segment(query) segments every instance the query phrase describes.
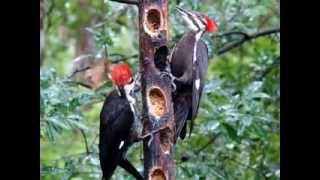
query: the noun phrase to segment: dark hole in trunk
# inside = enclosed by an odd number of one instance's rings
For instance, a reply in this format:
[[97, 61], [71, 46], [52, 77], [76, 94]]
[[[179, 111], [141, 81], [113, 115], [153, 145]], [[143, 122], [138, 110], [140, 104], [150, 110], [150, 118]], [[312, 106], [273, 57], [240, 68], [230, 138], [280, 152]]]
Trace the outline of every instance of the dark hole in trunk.
[[168, 48], [166, 46], [162, 46], [156, 50], [154, 57], [154, 62], [157, 69], [159, 69], [159, 71], [164, 71], [166, 68], [168, 64], [167, 58], [168, 54]]
[[166, 153], [164, 154], [169, 154], [170, 152], [170, 139], [169, 135], [173, 133], [169, 132], [172, 131], [168, 128], [163, 129], [165, 130], [160, 131], [160, 144], [162, 152]]
[[150, 31], [155, 33], [156, 31], [157, 33], [160, 27], [161, 21], [161, 17], [160, 12], [156, 9], [150, 9], [147, 13], [147, 26]]

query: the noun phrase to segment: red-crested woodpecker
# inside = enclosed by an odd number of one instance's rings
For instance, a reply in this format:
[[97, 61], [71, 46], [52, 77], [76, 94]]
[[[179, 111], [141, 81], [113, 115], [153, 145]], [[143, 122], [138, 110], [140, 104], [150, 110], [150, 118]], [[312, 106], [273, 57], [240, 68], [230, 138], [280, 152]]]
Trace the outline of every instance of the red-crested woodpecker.
[[136, 117], [134, 92], [135, 86], [135, 82], [132, 71], [127, 64], [121, 64], [111, 69], [112, 80], [116, 87], [116, 89], [111, 92], [105, 100], [100, 116], [99, 152], [100, 164], [103, 174], [103, 179], [110, 179], [117, 166], [119, 165], [131, 174], [137, 179], [144, 179], [141, 175], [131, 163], [126, 159], [126, 153], [129, 147], [138, 139], [139, 133], [136, 128], [138, 121]]
[[180, 136], [180, 138], [184, 139], [186, 132], [186, 120], [191, 120], [189, 136], [191, 134], [193, 127], [194, 120], [197, 116], [201, 97], [207, 73], [208, 63], [208, 49], [206, 44], [200, 39], [204, 33], [208, 32], [212, 33], [217, 31], [217, 27], [215, 22], [207, 16], [196, 12], [185, 10], [177, 6], [177, 11], [181, 14], [183, 19], [186, 23], [189, 30], [183, 36], [174, 47], [169, 58], [170, 68], [171, 76], [175, 90], [173, 94], [174, 109], [176, 124], [176, 137]]

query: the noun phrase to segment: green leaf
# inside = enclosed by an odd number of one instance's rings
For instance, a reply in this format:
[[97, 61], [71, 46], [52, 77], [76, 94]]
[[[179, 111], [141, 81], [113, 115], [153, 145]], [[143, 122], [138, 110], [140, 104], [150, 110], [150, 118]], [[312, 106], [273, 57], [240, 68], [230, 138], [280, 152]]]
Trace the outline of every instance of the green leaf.
[[60, 119], [56, 117], [51, 117], [47, 118], [47, 120], [55, 125], [64, 129], [70, 129], [62, 120], [58, 120]]
[[239, 143], [240, 143], [240, 138], [238, 137], [236, 129], [235, 129], [230, 125], [226, 123], [222, 123], [222, 124], [227, 131], [229, 137], [233, 140]]

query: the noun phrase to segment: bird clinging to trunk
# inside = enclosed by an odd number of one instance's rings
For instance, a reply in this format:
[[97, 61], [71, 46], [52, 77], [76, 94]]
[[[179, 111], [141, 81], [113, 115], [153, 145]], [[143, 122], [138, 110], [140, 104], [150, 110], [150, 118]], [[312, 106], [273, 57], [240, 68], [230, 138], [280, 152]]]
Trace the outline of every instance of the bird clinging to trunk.
[[169, 60], [171, 72], [169, 75], [172, 79], [175, 90], [173, 94], [174, 109], [176, 122], [176, 137], [180, 136], [183, 140], [186, 134], [186, 119], [191, 120], [189, 135], [191, 134], [193, 127], [193, 120], [197, 117], [201, 97], [207, 73], [208, 63], [208, 49], [206, 44], [200, 39], [205, 32], [212, 33], [217, 31], [217, 27], [215, 22], [207, 16], [199, 13], [185, 10], [179, 7], [176, 8], [181, 15], [189, 30], [185, 33], [172, 50]]
[[137, 123], [136, 113], [134, 108], [135, 104], [134, 92], [135, 88], [135, 81], [130, 67], [126, 64], [121, 64], [111, 69], [112, 70], [111, 74], [113, 82], [116, 86], [116, 90], [113, 90], [105, 100], [100, 115], [100, 123], [99, 146], [99, 152], [100, 164], [103, 174], [103, 179], [110, 179], [117, 166], [119, 165], [131, 174], [137, 179], [144, 179], [141, 175], [131, 163], [126, 159], [126, 153], [128, 149], [137, 139], [139, 135], [138, 129], [136, 129]]
[[148, 145], [152, 140], [153, 134], [159, 132], [161, 128], [141, 136], [142, 130], [142, 124], [136, 108], [137, 107], [135, 93], [140, 90], [139, 76], [133, 77], [132, 69], [126, 64], [121, 64], [112, 68], [111, 77], [116, 89], [111, 92], [106, 98], [101, 111], [100, 116], [99, 152], [100, 164], [103, 174], [103, 179], [110, 179], [117, 166], [119, 165], [131, 174], [137, 179], [144, 179], [141, 175], [127, 159], [126, 156], [126, 152], [133, 143], [141, 141], [145, 138], [150, 137]]

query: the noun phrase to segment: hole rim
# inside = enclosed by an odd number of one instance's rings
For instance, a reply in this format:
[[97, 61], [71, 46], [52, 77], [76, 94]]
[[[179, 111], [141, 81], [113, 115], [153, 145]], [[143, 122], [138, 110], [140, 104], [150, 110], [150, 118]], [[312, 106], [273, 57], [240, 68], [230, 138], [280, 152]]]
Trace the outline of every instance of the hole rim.
[[[161, 10], [158, 9], [160, 8], [154, 7], [150, 7], [149, 10], [148, 8], [144, 14], [143, 23], [144, 31], [148, 34], [153, 37], [158, 36], [162, 29], [163, 25], [163, 16]], [[153, 29], [151, 25], [150, 24], [150, 13], [155, 13], [157, 17], [156, 16], [156, 20], [158, 20], [157, 25], [158, 25], [157, 29]]]
[[165, 174], [165, 173], [162, 168], [158, 167], [155, 167], [155, 168], [151, 170], [149, 177], [150, 180], [158, 180], [160, 178], [162, 180], [166, 180], [167, 178]]
[[[147, 103], [150, 116], [151, 114], [155, 119], [159, 120], [162, 117], [167, 113], [168, 113], [168, 109], [167, 100], [164, 92], [160, 87], [154, 86], [150, 88], [149, 87], [147, 94]], [[153, 91], [157, 91], [155, 93], [160, 95], [161, 98], [164, 102], [164, 107], [162, 112], [160, 113], [158, 113], [153, 110], [157, 109], [153, 107], [156, 105], [153, 105], [151, 98], [152, 94]]]

